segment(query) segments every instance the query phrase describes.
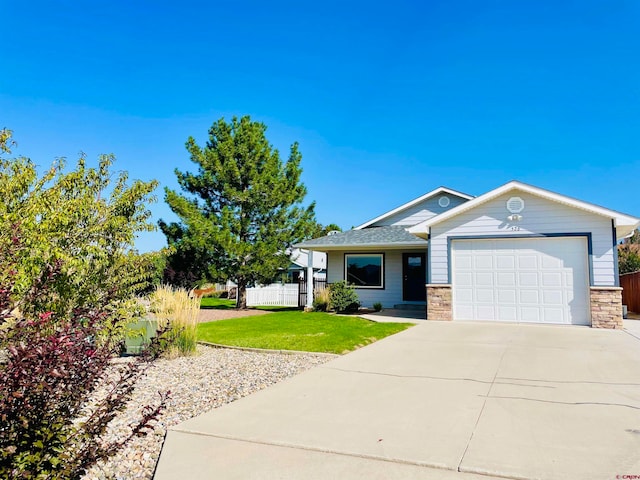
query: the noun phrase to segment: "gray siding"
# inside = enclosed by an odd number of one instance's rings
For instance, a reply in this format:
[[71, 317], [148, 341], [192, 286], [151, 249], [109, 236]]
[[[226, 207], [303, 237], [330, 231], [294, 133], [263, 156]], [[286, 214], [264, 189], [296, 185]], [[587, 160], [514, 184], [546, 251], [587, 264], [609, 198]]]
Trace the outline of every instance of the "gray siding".
[[[430, 283], [450, 283], [448, 276], [448, 237], [466, 237], [500, 235], [508, 236], [512, 235], [574, 233], [591, 233], [592, 243], [592, 284], [599, 286], [612, 286], [616, 285], [615, 270], [615, 253], [612, 239], [611, 218], [600, 216], [521, 192], [511, 192], [432, 227], [428, 267], [430, 268]], [[511, 196], [518, 196], [526, 202], [521, 221], [511, 223], [506, 219], [510, 214], [506, 209], [505, 203]], [[512, 226], [519, 227], [517, 231], [510, 230]]]
[[[384, 271], [385, 281], [385, 289], [371, 289], [355, 288], [362, 306], [368, 307], [372, 307], [375, 302], [381, 302], [384, 308], [392, 308], [394, 304], [407, 303], [421, 303], [419, 302], [404, 302], [402, 298], [402, 254], [411, 251], [419, 251], [424, 252], [424, 250], [399, 250], [381, 251], [377, 250], [369, 253], [385, 253], [385, 259]], [[344, 280], [344, 253], [365, 253], [349, 250], [350, 251], [333, 251], [327, 252], [328, 257], [327, 262], [328, 267], [327, 272], [327, 277], [328, 283], [333, 283]]]
[[[444, 193], [425, 200], [407, 209], [375, 223], [370, 226], [412, 226], [429, 219], [460, 204], [468, 200], [449, 194]], [[443, 196], [447, 196], [450, 200], [449, 206], [444, 208], [439, 206], [438, 201]]]

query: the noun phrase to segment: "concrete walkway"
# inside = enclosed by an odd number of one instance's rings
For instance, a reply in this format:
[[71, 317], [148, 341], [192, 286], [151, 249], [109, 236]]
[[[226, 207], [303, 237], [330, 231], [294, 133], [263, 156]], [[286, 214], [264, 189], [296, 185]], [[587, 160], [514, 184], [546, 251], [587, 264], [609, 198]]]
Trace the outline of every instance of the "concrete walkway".
[[364, 314], [359, 314], [358, 316], [372, 321], [384, 323], [420, 323], [425, 321], [425, 314], [424, 310], [414, 310], [392, 309], [384, 309], [383, 311]]
[[640, 475], [640, 340], [626, 331], [607, 331], [588, 328], [453, 322], [422, 322], [415, 327], [335, 360], [272, 387], [178, 425], [168, 432], [155, 479], [358, 479], [445, 479], [476, 480], [496, 477], [526, 479], [615, 479], [617, 475]]

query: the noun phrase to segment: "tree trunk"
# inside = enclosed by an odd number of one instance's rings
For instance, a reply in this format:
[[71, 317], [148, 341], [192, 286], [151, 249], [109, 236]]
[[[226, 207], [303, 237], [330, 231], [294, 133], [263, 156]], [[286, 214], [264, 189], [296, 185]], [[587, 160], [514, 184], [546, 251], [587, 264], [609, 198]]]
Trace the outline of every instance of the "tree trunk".
[[246, 281], [242, 280], [238, 280], [237, 285], [237, 294], [236, 309], [241, 310], [246, 310], [247, 308], [246, 282]]

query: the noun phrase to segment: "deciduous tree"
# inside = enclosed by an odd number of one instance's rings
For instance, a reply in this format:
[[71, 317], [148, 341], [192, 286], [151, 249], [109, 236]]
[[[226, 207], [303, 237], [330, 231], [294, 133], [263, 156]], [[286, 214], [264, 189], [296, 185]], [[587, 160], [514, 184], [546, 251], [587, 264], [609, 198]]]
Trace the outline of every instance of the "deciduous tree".
[[[111, 169], [114, 159], [113, 155], [100, 155], [98, 168], [88, 167], [82, 155], [73, 169], [67, 169], [63, 160], [56, 161], [44, 174], [40, 174], [35, 164], [26, 157], [6, 158], [0, 156], [0, 247], [12, 241], [10, 233], [14, 225], [19, 227], [24, 248], [17, 254], [14, 287], [19, 295], [26, 291], [45, 266], [59, 262], [62, 266], [48, 297], [39, 296], [40, 305], [33, 303], [22, 307], [33, 312], [54, 311], [58, 317], [68, 315], [74, 308], [104, 305], [103, 300], [108, 297], [111, 303], [107, 307], [113, 314], [111, 319], [127, 317], [135, 305], [130, 300], [134, 294], [144, 288], [153, 268], [151, 257], [138, 255], [133, 246], [138, 232], [153, 230], [148, 204], [154, 200], [153, 192], [158, 182], [135, 181], [129, 184], [126, 172], [114, 173]], [[1, 150], [7, 153], [12, 142], [10, 131], [5, 130], [0, 139]]]

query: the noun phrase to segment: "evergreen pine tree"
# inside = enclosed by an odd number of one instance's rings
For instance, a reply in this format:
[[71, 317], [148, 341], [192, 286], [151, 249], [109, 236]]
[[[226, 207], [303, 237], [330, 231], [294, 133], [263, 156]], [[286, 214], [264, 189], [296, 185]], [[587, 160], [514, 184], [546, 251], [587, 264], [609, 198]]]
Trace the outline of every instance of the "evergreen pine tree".
[[309, 236], [316, 226], [313, 203], [306, 207], [302, 203], [307, 191], [301, 180], [301, 155], [295, 142], [291, 147], [288, 160], [283, 163], [277, 150], [270, 145], [265, 135], [266, 127], [263, 123], [251, 121], [249, 115], [239, 119], [234, 117], [229, 124], [223, 119], [216, 121], [209, 130], [209, 141], [202, 149], [191, 136], [187, 141], [186, 146], [192, 160], [198, 167], [198, 173], [175, 171], [184, 194], [169, 189], [165, 189], [165, 200], [181, 220], [170, 224], [160, 221], [160, 226], [176, 253], [169, 259], [170, 268], [173, 261], [180, 262], [179, 268], [186, 269], [211, 281], [234, 280], [238, 287], [237, 308], [246, 308], [246, 286], [271, 281], [280, 269], [286, 268], [291, 263], [286, 252], [295, 243]]

